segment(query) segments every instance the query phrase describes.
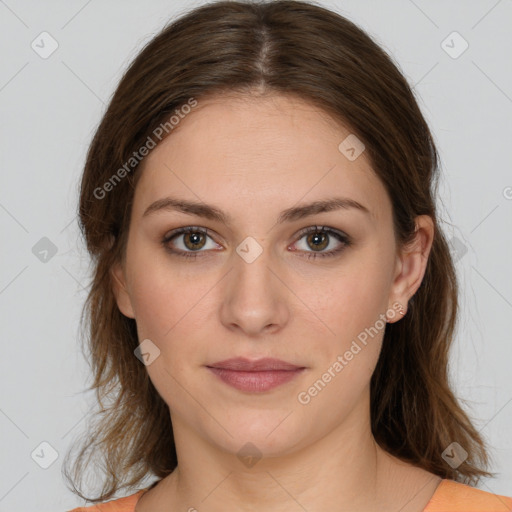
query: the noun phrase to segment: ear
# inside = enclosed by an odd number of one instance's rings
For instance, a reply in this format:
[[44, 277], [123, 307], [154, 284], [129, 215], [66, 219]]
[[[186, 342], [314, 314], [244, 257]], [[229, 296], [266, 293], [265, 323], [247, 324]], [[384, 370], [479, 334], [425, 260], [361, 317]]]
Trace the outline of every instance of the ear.
[[397, 314], [387, 320], [389, 324], [399, 320], [405, 313], [407, 309], [407, 303], [420, 286], [424, 276], [428, 260], [434, 237], [435, 228], [431, 217], [427, 215], [416, 216], [415, 222], [416, 226], [414, 239], [398, 253], [395, 275], [389, 299], [390, 303], [389, 308], [397, 309], [401, 305], [401, 315]]
[[125, 275], [123, 266], [121, 262], [117, 262], [111, 267], [112, 285], [113, 292], [119, 309], [125, 316], [135, 319], [135, 316], [131, 301], [127, 288]]

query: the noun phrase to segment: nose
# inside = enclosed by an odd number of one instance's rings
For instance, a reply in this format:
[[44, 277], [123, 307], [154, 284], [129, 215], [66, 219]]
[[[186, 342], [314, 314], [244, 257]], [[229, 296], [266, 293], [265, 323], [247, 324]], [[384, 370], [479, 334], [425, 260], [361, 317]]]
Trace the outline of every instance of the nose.
[[225, 327], [231, 330], [238, 330], [247, 337], [256, 337], [277, 332], [284, 328], [288, 321], [290, 314], [288, 301], [291, 293], [286, 285], [286, 277], [283, 270], [271, 256], [270, 251], [266, 247], [254, 260], [249, 251], [254, 251], [254, 247], [249, 246], [249, 250], [243, 251], [246, 246], [240, 248], [239, 252], [233, 254], [233, 267], [227, 277], [221, 309], [221, 320]]

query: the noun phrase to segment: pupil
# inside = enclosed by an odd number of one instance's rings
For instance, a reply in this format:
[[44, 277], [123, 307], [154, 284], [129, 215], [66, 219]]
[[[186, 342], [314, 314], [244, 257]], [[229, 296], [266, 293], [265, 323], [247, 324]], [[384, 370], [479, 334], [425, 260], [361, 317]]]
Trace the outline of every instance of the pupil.
[[[194, 233], [189, 233], [188, 236], [189, 243], [185, 243], [189, 248], [190, 249], [194, 249], [199, 247], [196, 246], [201, 244], [201, 239], [202, 235], [201, 233], [193, 232]], [[186, 236], [184, 240], [187, 240]]]
[[310, 239], [317, 249], [319, 248], [321, 249], [325, 248], [326, 233], [315, 233], [310, 236]]

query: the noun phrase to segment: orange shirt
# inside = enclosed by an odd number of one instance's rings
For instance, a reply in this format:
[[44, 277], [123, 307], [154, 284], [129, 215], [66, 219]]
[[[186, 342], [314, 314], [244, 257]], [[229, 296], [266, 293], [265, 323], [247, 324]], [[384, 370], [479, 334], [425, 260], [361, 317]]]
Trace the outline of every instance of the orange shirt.
[[[431, 499], [427, 505], [423, 512], [512, 512], [512, 498], [494, 494], [447, 479], [442, 479]], [[138, 500], [147, 489], [143, 489], [127, 497], [92, 506], [76, 508], [68, 512], [135, 512], [135, 507]]]

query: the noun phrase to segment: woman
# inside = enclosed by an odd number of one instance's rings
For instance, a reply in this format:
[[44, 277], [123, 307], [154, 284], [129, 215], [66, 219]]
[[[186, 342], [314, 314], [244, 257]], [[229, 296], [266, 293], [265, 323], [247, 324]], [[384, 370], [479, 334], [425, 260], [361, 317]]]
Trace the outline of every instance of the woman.
[[[68, 476], [77, 494], [96, 503], [110, 499], [119, 489], [139, 486], [146, 476], [159, 478], [128, 497], [81, 509], [129, 512], [251, 510], [324, 510], [428, 512], [512, 510], [512, 500], [470, 487], [489, 474], [485, 444], [454, 396], [447, 379], [448, 352], [457, 319], [457, 285], [453, 264], [435, 207], [438, 157], [433, 138], [406, 81], [390, 58], [367, 34], [343, 17], [315, 4], [285, 0], [265, 3], [218, 2], [195, 9], [166, 28], [145, 47], [124, 75], [91, 144], [82, 180], [79, 220], [94, 264], [94, 278], [87, 304], [90, 354], [101, 411]], [[103, 491], [88, 498], [75, 486], [95, 453], [102, 453]]]

